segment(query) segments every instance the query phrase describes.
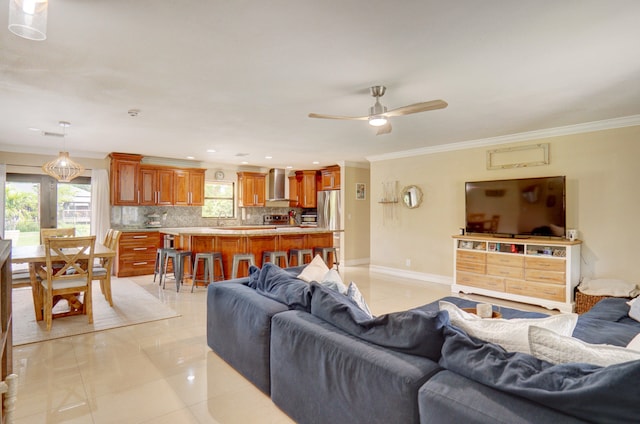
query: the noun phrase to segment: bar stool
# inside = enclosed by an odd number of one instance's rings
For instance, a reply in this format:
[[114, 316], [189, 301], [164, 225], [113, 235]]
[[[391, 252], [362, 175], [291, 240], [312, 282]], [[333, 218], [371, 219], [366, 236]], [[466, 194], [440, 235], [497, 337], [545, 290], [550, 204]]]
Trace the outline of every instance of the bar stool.
[[[195, 254], [195, 257], [193, 265], [193, 282], [191, 291], [193, 291], [198, 282], [205, 282], [207, 285], [214, 282], [216, 277], [215, 274], [215, 262], [217, 261], [219, 265], [221, 275], [219, 276], [220, 280], [224, 280], [224, 273], [222, 257], [222, 252], [201, 252]], [[203, 259], [204, 266], [203, 279], [197, 279], [198, 262]]]
[[293, 263], [292, 258], [297, 258], [296, 266], [302, 265], [309, 262], [306, 262], [305, 263], [305, 259], [308, 255], [310, 263], [313, 258], [313, 251], [310, 249], [289, 249], [289, 264], [294, 267]]
[[268, 258], [270, 262], [277, 264], [279, 267], [284, 259], [285, 268], [289, 268], [289, 263], [287, 257], [287, 252], [283, 251], [264, 251], [262, 257], [262, 265], [264, 266]]
[[166, 281], [167, 267], [170, 259], [172, 260], [175, 282], [176, 280], [176, 288], [179, 292], [180, 286], [183, 282], [185, 266], [184, 265], [184, 261], [187, 259], [191, 260], [192, 252], [172, 249], [168, 249], [165, 256], [164, 267], [164, 282], [161, 274], [160, 280], [164, 290]]
[[231, 279], [237, 279], [237, 273], [239, 265], [242, 261], [247, 261], [249, 266], [251, 265], [255, 265], [255, 256], [252, 254], [248, 254], [245, 253], [241, 254], [234, 254], [233, 258], [232, 267], [232, 272]]
[[314, 255], [319, 253], [322, 257], [325, 263], [328, 264], [328, 255], [330, 252], [333, 256], [333, 259], [336, 266], [336, 270], [339, 270], [339, 262], [337, 254], [337, 251], [335, 247], [315, 247], [314, 250]]
[[166, 253], [170, 250], [176, 250], [169, 248], [158, 248], [156, 253], [156, 257], [155, 261], [153, 282], [156, 282], [156, 277], [159, 273], [160, 277], [159, 284], [162, 284], [163, 273], [164, 267], [164, 263], [166, 259]]

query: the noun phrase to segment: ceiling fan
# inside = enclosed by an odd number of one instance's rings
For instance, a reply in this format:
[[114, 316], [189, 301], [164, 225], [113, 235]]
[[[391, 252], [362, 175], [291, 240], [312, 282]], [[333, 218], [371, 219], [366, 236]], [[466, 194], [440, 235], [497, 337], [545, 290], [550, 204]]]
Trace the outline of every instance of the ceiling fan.
[[311, 113], [307, 116], [314, 118], [348, 120], [367, 120], [369, 124], [378, 128], [376, 135], [386, 134], [391, 132], [392, 129], [389, 118], [392, 117], [446, 108], [448, 105], [444, 100], [435, 100], [417, 103], [389, 110], [380, 103], [380, 98], [386, 93], [386, 86], [374, 86], [370, 88], [372, 96], [376, 99], [375, 103], [369, 110], [369, 114], [366, 116], [355, 117], [330, 115]]

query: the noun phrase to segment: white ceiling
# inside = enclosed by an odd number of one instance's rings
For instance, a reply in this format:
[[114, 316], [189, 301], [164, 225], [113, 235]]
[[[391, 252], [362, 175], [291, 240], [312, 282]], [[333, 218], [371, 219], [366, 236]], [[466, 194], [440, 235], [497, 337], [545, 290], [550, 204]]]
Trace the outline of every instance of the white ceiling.
[[[245, 160], [255, 166], [313, 168], [312, 161], [325, 165], [343, 161], [364, 161], [368, 156], [597, 121], [640, 114], [640, 1], [634, 0], [453, 0], [383, 1], [375, 0], [275, 1], [219, 0], [50, 0], [46, 42], [24, 40], [8, 32], [8, 0], [0, 10], [0, 151], [54, 154], [62, 148], [63, 140], [28, 128], [61, 133], [58, 120], [71, 121], [65, 143], [72, 156], [101, 158], [112, 151], [181, 159], [191, 154], [199, 161], [234, 166]], [[365, 121], [338, 121], [307, 118], [308, 112], [364, 116], [373, 102], [367, 87], [380, 84], [388, 87], [382, 103], [390, 108], [433, 99], [445, 99], [449, 108], [394, 118], [392, 134], [380, 136]], [[138, 118], [127, 114], [128, 109], [140, 109]]]

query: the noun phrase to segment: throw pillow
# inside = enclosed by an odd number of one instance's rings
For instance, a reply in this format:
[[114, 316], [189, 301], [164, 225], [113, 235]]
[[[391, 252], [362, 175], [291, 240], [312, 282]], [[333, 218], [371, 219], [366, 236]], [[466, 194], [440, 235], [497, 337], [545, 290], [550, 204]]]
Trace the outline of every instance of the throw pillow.
[[562, 314], [541, 318], [526, 319], [522, 318], [515, 318], [510, 320], [489, 318], [482, 319], [473, 314], [469, 314], [450, 302], [439, 301], [440, 310], [446, 310], [449, 314], [450, 321], [452, 325], [461, 329], [471, 336], [499, 345], [509, 352], [515, 352], [530, 353], [528, 337], [528, 327], [534, 325], [550, 329], [562, 335], [569, 336], [573, 333], [578, 318], [577, 314]]
[[626, 347], [629, 349], [640, 352], [640, 334], [638, 334], [632, 339]]
[[442, 333], [443, 327], [448, 324], [447, 313], [435, 310], [425, 311], [417, 308], [405, 311], [391, 313], [372, 318], [368, 316], [349, 298], [314, 281], [310, 286], [312, 291], [311, 314], [329, 323], [343, 331], [362, 340], [400, 352], [425, 357], [435, 361], [439, 359], [442, 346], [444, 339]]
[[286, 305], [291, 309], [300, 310], [310, 312], [311, 294], [309, 284], [297, 278], [292, 274], [274, 264], [267, 262], [262, 269], [251, 268], [250, 281], [257, 292], [263, 295]]
[[628, 312], [629, 317], [635, 320], [640, 322], [640, 302], [633, 302], [630, 307], [629, 314]]
[[561, 336], [550, 330], [534, 326], [529, 326], [529, 342], [532, 355], [540, 359], [556, 364], [561, 364], [574, 362], [591, 364], [604, 367], [629, 361], [640, 360], [640, 353], [623, 347], [603, 344], [590, 344], [574, 338], [570, 337]]
[[617, 279], [592, 279], [585, 277], [578, 287], [579, 291], [588, 295], [597, 296], [629, 297], [637, 296], [640, 292], [636, 284]]
[[639, 297], [635, 297], [626, 303], [629, 304], [627, 305], [631, 306], [634, 304]]
[[640, 396], [640, 361], [627, 362], [606, 367], [602, 367], [581, 363], [571, 363], [554, 365], [530, 355], [517, 352], [506, 352], [496, 345], [477, 340], [450, 326], [445, 326], [443, 332], [445, 339], [439, 364], [444, 368], [492, 388], [525, 398], [588, 422], [607, 423], [636, 423], [638, 419], [638, 400]]
[[352, 281], [349, 285], [347, 291], [347, 295], [351, 300], [355, 302], [358, 307], [363, 311], [372, 319], [373, 315], [370, 311], [363, 296], [359, 290], [356, 284]]
[[316, 255], [314, 258], [304, 269], [298, 276], [298, 278], [309, 283], [312, 281], [320, 282], [330, 269], [327, 266], [320, 255]]
[[330, 269], [325, 275], [319, 283], [326, 287], [333, 289], [344, 295], [347, 293], [347, 288], [344, 284], [339, 274], [336, 270]]

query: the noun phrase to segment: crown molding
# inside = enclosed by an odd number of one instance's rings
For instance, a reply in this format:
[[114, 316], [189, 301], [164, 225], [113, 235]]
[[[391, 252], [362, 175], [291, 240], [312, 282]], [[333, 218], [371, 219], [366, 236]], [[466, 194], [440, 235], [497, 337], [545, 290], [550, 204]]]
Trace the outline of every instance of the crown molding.
[[634, 115], [630, 116], [560, 127], [538, 130], [501, 136], [446, 144], [371, 156], [365, 158], [370, 162], [376, 162], [385, 160], [405, 158], [416, 156], [481, 147], [491, 146], [554, 137], [590, 132], [613, 129], [640, 125], [640, 115]]

